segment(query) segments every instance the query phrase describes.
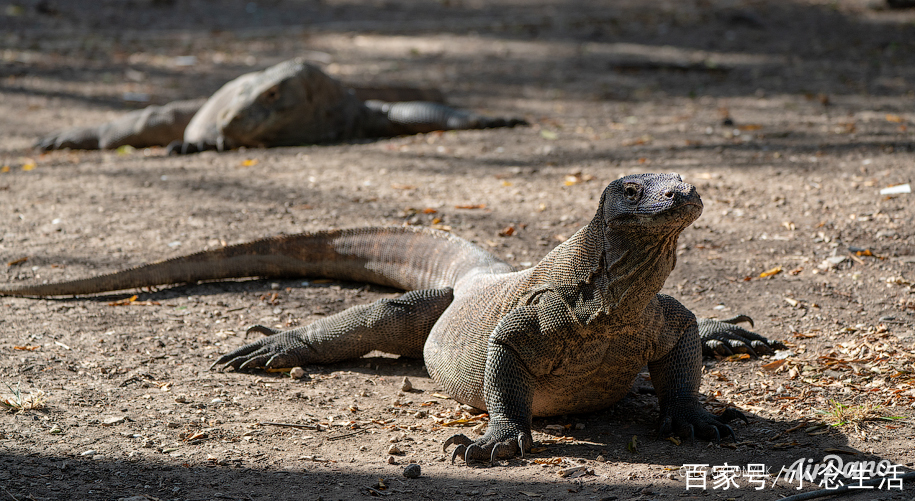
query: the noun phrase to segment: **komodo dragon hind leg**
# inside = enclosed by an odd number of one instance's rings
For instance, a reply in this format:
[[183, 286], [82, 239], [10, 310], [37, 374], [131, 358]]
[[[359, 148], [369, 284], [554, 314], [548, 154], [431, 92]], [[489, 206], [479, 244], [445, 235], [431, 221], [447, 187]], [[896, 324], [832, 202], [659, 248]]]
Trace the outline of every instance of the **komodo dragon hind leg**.
[[413, 291], [394, 299], [383, 299], [368, 305], [356, 306], [298, 329], [281, 332], [262, 326], [254, 326], [249, 331], [265, 333], [269, 336], [241, 347], [217, 359], [211, 366], [224, 365], [239, 370], [259, 368], [285, 368], [309, 364], [325, 364], [359, 357], [373, 350], [377, 350], [412, 357], [421, 357], [425, 341], [434, 324], [454, 298], [451, 288]]
[[698, 330], [702, 345], [703, 356], [710, 357], [715, 355], [728, 356], [738, 353], [746, 353], [754, 357], [761, 355], [771, 355], [776, 350], [787, 349], [784, 344], [776, 340], [771, 340], [753, 332], [736, 325], [740, 322], [748, 322], [752, 328], [753, 324], [752, 319], [745, 315], [739, 315], [731, 318], [722, 320], [708, 319], [698, 319]]

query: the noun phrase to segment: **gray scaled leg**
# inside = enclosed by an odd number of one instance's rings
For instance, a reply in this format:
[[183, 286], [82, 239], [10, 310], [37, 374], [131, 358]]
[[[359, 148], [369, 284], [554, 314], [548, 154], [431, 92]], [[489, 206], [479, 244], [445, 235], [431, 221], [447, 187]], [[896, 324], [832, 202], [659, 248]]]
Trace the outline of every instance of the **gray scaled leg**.
[[264, 326], [252, 326], [248, 332], [261, 332], [269, 336], [239, 348], [219, 358], [210, 366], [224, 365], [239, 370], [259, 368], [285, 368], [309, 364], [325, 364], [359, 357], [373, 350], [377, 350], [412, 357], [421, 357], [424, 343], [435, 322], [453, 300], [452, 288], [413, 291], [394, 299], [383, 299], [368, 305], [356, 306], [298, 329], [280, 332]]
[[648, 363], [651, 379], [659, 399], [660, 413], [659, 434], [666, 437], [675, 434], [685, 438], [699, 437], [708, 440], [719, 440], [723, 434], [736, 438], [735, 431], [725, 423], [735, 418], [747, 419], [738, 411], [730, 409], [720, 417], [712, 414], [699, 403], [698, 392], [701, 380], [702, 350], [695, 317], [687, 308], [671, 297], [659, 294], [658, 298], [665, 320], [661, 336], [675, 336], [678, 340], [672, 349], [660, 358]]
[[773, 354], [775, 350], [786, 349], [785, 345], [779, 341], [769, 339], [736, 325], [740, 322], [746, 322], [753, 326], [753, 322], [751, 318], [745, 315], [739, 315], [731, 318], [722, 320], [708, 319], [698, 319], [698, 330], [702, 345], [703, 355], [709, 357], [716, 355], [727, 356], [737, 353], [746, 353], [754, 357]]
[[533, 444], [531, 430], [533, 398], [536, 378], [548, 373], [560, 357], [560, 350], [564, 345], [560, 338], [571, 326], [573, 320], [566, 305], [553, 296], [544, 294], [536, 304], [522, 306], [513, 310], [500, 321], [489, 338], [483, 385], [483, 396], [490, 418], [488, 429], [484, 436], [475, 441], [459, 433], [451, 437], [442, 445], [444, 449], [453, 444], [457, 444], [451, 460], [462, 455], [466, 463], [472, 460], [491, 462], [500, 458], [509, 458], [529, 452]]

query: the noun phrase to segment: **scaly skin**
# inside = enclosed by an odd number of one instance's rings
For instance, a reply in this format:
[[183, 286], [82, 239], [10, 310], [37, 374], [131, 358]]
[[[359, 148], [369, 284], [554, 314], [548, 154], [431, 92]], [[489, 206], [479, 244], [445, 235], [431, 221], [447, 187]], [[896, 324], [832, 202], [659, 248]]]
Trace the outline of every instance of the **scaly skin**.
[[407, 89], [360, 90], [359, 94], [302, 59], [293, 59], [263, 70], [243, 75], [227, 83], [206, 100], [176, 102], [135, 111], [102, 125], [67, 129], [39, 139], [34, 145], [42, 150], [67, 149], [111, 149], [126, 145], [137, 147], [168, 146], [169, 153], [183, 154], [215, 149], [222, 151], [242, 147], [267, 147], [294, 146], [343, 141], [355, 139], [388, 137], [440, 130], [509, 127], [525, 124], [525, 120], [494, 118], [452, 108], [435, 102], [417, 101], [398, 102], [362, 101], [373, 94], [386, 98], [435, 97], [432, 93]]
[[647, 365], [660, 402], [660, 433], [716, 440], [733, 432], [724, 422], [741, 414], [734, 412], [716, 418], [698, 403], [703, 338], [708, 352], [768, 352], [779, 345], [732, 324], [747, 318], [702, 321], [701, 329], [693, 314], [675, 299], [658, 293], [675, 264], [678, 234], [698, 217], [703, 207], [696, 190], [677, 176], [644, 174], [622, 178], [607, 186], [593, 220], [531, 269], [518, 271], [482, 249], [448, 233], [429, 229], [393, 228], [338, 230], [271, 238], [191, 255], [74, 282], [5, 288], [0, 295], [37, 296], [87, 294], [145, 286], [249, 276], [317, 276], [380, 284], [412, 291], [396, 299], [385, 299], [353, 308], [298, 329], [280, 332], [258, 325], [250, 330], [270, 335], [224, 355], [212, 365], [239, 369], [276, 368], [351, 359], [375, 349], [406, 356], [422, 355], [431, 376], [458, 401], [489, 412], [491, 419], [487, 434], [475, 441], [458, 434], [445, 441], [445, 447], [456, 444], [453, 454], [469, 461], [511, 457], [531, 450], [531, 418], [595, 410], [610, 406], [626, 393], [640, 369]]

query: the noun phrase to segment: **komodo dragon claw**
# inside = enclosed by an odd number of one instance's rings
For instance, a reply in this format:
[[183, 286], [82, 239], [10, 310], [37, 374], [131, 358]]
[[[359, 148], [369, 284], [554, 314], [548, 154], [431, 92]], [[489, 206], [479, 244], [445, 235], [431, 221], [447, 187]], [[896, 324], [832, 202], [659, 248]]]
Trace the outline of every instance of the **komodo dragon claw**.
[[746, 322], [753, 326], [753, 321], [748, 315], [738, 315], [732, 318], [719, 320], [703, 318], [698, 319], [698, 329], [702, 345], [703, 355], [709, 357], [716, 356], [730, 356], [736, 353], [746, 353], [753, 357], [761, 355], [771, 355], [776, 350], [786, 349], [785, 345], [779, 341], [772, 340], [736, 325], [740, 322]]
[[658, 428], [658, 437], [663, 438], [675, 435], [695, 441], [696, 436], [709, 441], [720, 442], [722, 433], [723, 432], [736, 442], [737, 438], [735, 431], [727, 423], [735, 419], [740, 419], [748, 424], [748, 419], [738, 410], [731, 408], [726, 409], [722, 414], [717, 416], [711, 413], [697, 403], [693, 403], [674, 408], [663, 417]]
[[456, 434], [448, 438], [443, 445], [443, 452], [447, 452], [447, 446], [454, 444], [458, 444], [452, 453], [451, 461], [453, 465], [455, 458], [461, 456], [467, 464], [472, 460], [493, 463], [498, 459], [504, 459], [513, 457], [517, 454], [520, 458], [524, 458], [524, 453], [531, 450], [533, 441], [529, 434], [521, 432], [514, 436], [510, 436], [506, 439], [500, 440], [492, 437], [499, 433], [491, 430], [486, 435], [478, 440], [474, 441], [462, 434]]

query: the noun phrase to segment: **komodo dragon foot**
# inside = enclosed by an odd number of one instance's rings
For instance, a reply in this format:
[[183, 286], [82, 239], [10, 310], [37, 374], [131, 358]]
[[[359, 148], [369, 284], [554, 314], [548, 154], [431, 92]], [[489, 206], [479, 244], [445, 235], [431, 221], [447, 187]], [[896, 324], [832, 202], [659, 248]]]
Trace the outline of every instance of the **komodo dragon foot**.
[[762, 355], [773, 355], [775, 350], [780, 350], [788, 348], [778, 340], [771, 340], [735, 324], [742, 322], [746, 322], [753, 326], [753, 321], [749, 316], [739, 315], [728, 319], [719, 320], [703, 318], [698, 319], [698, 330], [702, 345], [703, 356], [710, 357], [717, 355], [722, 356], [728, 356], [738, 353], [745, 353], [755, 357]]
[[509, 458], [517, 456], [523, 458], [525, 452], [530, 452], [533, 444], [532, 436], [530, 430], [520, 430], [513, 426], [495, 424], [491, 422], [486, 434], [481, 438], [474, 441], [462, 434], [456, 434], [448, 438], [443, 445], [443, 451], [447, 453], [447, 448], [453, 444], [458, 444], [452, 454], [451, 461], [453, 465], [456, 457], [461, 456], [467, 464], [472, 460], [493, 463], [497, 459]]
[[676, 435], [682, 438], [693, 440], [697, 437], [706, 440], [720, 442], [722, 435], [729, 436], [736, 442], [737, 438], [734, 430], [727, 423], [736, 419], [740, 419], [747, 423], [747, 418], [738, 410], [731, 408], [726, 409], [721, 415], [717, 416], [708, 411], [694, 400], [679, 404], [673, 403], [667, 411], [662, 411], [658, 432], [660, 439]]

